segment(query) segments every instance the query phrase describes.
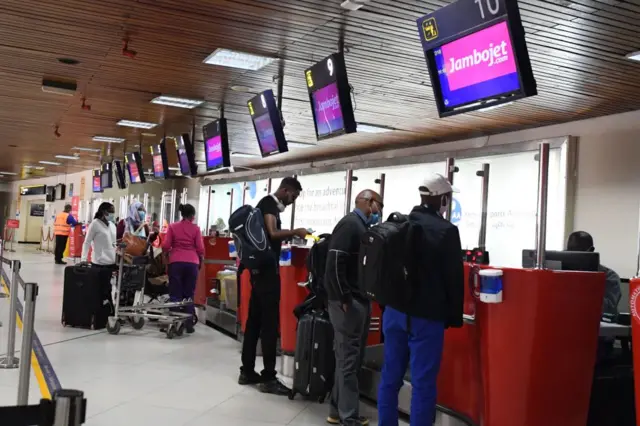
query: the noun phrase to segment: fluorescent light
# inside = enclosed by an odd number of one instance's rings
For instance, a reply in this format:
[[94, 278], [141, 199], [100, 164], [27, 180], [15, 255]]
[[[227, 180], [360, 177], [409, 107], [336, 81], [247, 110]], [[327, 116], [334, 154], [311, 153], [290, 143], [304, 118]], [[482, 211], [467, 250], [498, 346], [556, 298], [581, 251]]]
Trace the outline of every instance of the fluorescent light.
[[372, 133], [384, 133], [389, 132], [394, 130], [394, 129], [387, 127], [358, 123], [357, 126], [357, 132]]
[[290, 148], [309, 148], [317, 146], [315, 145], [317, 144], [299, 142], [295, 142], [291, 141], [292, 142], [287, 142], [287, 146]]
[[117, 125], [127, 127], [140, 128], [147, 129], [151, 129], [157, 126], [157, 124], [155, 123], [137, 121], [127, 120], [121, 120], [117, 122]]
[[[95, 136], [91, 139], [95, 142], [116, 143], [121, 143], [125, 141], [125, 138], [116, 137], [102, 136]], [[119, 123], [118, 123], [120, 125], [124, 125]], [[132, 126], [130, 127], [134, 127], [136, 126]]]
[[206, 101], [202, 100], [199, 100], [168, 96], [161, 95], [151, 100], [151, 103], [155, 104], [171, 106], [177, 107], [181, 108], [192, 109], [201, 105]]
[[255, 71], [259, 70], [273, 62], [275, 58], [266, 57], [258, 55], [230, 50], [230, 49], [218, 48], [202, 62], [208, 64]]
[[635, 51], [637, 52], [633, 52], [626, 55], [626, 58], [635, 61], [640, 61], [640, 51]]
[[0, 171], [0, 175], [13, 175], [11, 176], [18, 174], [13, 172]]
[[243, 93], [257, 93], [258, 91], [248, 86], [238, 85], [233, 85], [229, 88], [233, 91]]
[[198, 165], [204, 165], [206, 164], [205, 161], [198, 160], [194, 162]]
[[156, 135], [156, 134], [144, 132], [141, 132], [141, 135], [147, 137], [155, 137]]
[[252, 158], [259, 157], [259, 155], [255, 154], [247, 153], [231, 152], [231, 154], [229, 154], [233, 157], [240, 158]]
[[38, 166], [28, 165], [24, 165], [23, 168], [26, 169], [44, 170], [45, 168], [46, 167]]
[[358, 10], [370, 2], [370, 0], [345, 0], [341, 5], [341, 7], [350, 11], [354, 11]]
[[169, 167], [168, 169], [171, 171], [180, 171], [180, 168], [176, 167]]
[[61, 159], [72, 160], [77, 160], [80, 158], [76, 156], [62, 155], [55, 155], [55, 158]]
[[82, 151], [89, 152], [101, 152], [102, 150], [98, 148], [94, 148], [78, 147], [73, 147], [72, 150]]
[[62, 164], [58, 162], [48, 161], [39, 161], [40, 164], [50, 165], [59, 166]]

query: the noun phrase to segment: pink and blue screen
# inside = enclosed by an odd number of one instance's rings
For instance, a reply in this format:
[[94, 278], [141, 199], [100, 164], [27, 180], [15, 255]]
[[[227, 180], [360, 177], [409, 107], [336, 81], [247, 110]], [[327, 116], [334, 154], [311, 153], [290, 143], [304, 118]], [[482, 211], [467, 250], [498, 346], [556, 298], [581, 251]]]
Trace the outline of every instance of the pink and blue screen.
[[318, 136], [320, 137], [344, 130], [344, 121], [339, 98], [337, 83], [332, 83], [312, 93], [314, 110]]
[[258, 117], [254, 120], [256, 129], [258, 134], [258, 139], [261, 150], [264, 155], [279, 152], [279, 149], [269, 112]]
[[218, 135], [213, 137], [206, 140], [205, 145], [205, 149], [207, 168], [210, 169], [222, 166], [223, 162], [222, 143], [222, 139], [220, 135]]
[[191, 171], [186, 149], [184, 148], [179, 148], [178, 150], [178, 154], [181, 172], [184, 176], [185, 175], [191, 174]]
[[508, 27], [506, 22], [502, 22], [442, 46], [434, 51], [444, 106], [450, 108], [484, 99], [519, 90], [520, 84], [513, 48]]

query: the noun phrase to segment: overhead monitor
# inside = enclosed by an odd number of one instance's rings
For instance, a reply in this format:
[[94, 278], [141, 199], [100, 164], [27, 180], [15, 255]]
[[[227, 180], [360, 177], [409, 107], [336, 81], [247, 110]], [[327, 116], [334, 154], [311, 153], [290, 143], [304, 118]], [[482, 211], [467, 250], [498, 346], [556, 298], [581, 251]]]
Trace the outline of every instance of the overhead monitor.
[[51, 202], [55, 201], [56, 189], [56, 187], [54, 186], [47, 186], [46, 191], [46, 200], [47, 202]]
[[537, 94], [536, 83], [532, 71], [519, 11], [517, 0], [458, 0], [417, 20], [418, 28], [429, 70], [431, 82], [440, 118], [489, 107], [493, 107]]
[[176, 147], [181, 174], [185, 176], [197, 175], [197, 166], [195, 161], [194, 148], [190, 137], [188, 133], [183, 133], [181, 136], [175, 139]]
[[103, 190], [101, 182], [101, 169], [94, 169], [92, 175], [92, 192], [95, 193], [99, 193], [103, 192]]
[[61, 183], [57, 185], [56, 186], [56, 192], [55, 190], [56, 198], [59, 200], [64, 200], [66, 197], [66, 185]]
[[153, 174], [156, 179], [166, 179], [170, 177], [170, 174], [167, 156], [166, 149], [165, 141], [163, 140], [160, 144], [151, 146], [150, 148], [150, 152], [152, 156], [153, 166]]
[[220, 119], [210, 123], [203, 127], [203, 134], [205, 155], [206, 169], [208, 171], [231, 166], [227, 128], [227, 123], [226, 119]]
[[356, 125], [351, 98], [351, 88], [348, 81], [344, 55], [340, 53], [335, 53], [305, 70], [305, 74], [317, 139], [321, 140], [342, 134], [356, 132]]
[[126, 189], [126, 180], [122, 162], [118, 160], [114, 160], [113, 164], [115, 171], [115, 175], [117, 184], [119, 189]]
[[266, 90], [248, 101], [248, 108], [251, 116], [262, 157], [267, 157], [276, 154], [289, 151], [283, 129], [280, 111], [278, 110], [276, 101], [272, 90]]
[[125, 154], [125, 160], [128, 172], [129, 177], [129, 181], [133, 184], [145, 183], [146, 181], [143, 171], [141, 154], [138, 152], [131, 152]]
[[102, 164], [101, 169], [101, 186], [103, 190], [113, 187], [113, 182], [112, 163], [108, 162]]

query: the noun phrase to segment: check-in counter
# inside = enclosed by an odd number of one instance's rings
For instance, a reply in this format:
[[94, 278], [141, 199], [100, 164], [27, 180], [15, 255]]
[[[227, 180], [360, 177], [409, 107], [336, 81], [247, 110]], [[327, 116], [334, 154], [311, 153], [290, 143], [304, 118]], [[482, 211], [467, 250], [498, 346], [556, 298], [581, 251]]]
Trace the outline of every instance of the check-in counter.
[[[468, 310], [475, 305], [475, 320], [466, 322], [462, 328], [448, 329], [445, 333], [444, 351], [438, 381], [438, 404], [442, 411], [452, 414], [460, 423], [442, 422], [437, 424], [467, 424], [499, 426], [582, 426], [586, 424], [589, 408], [590, 392], [596, 358], [605, 277], [603, 273], [571, 272], [543, 270], [503, 269], [503, 302], [494, 304], [482, 303], [466, 290], [465, 310], [467, 314], [474, 314]], [[379, 383], [379, 369], [382, 364], [382, 344], [368, 349], [367, 366], [361, 375], [361, 388], [367, 397], [377, 398], [377, 387]], [[411, 387], [407, 376], [407, 384], [400, 391], [400, 410], [409, 411]], [[465, 264], [465, 285], [468, 290], [471, 265]]]
[[[203, 239], [205, 249], [204, 264], [200, 271], [195, 291], [194, 302], [205, 313], [199, 317], [215, 325], [222, 327], [231, 333], [235, 335], [236, 313], [234, 307], [226, 307], [225, 312], [221, 314], [219, 303], [219, 297], [222, 293], [219, 288], [218, 273], [222, 271], [228, 266], [235, 265], [235, 260], [229, 257], [228, 244], [231, 238], [210, 236], [205, 236]], [[229, 294], [230, 300], [234, 300], [236, 295]], [[232, 289], [231, 294], [236, 289]]]

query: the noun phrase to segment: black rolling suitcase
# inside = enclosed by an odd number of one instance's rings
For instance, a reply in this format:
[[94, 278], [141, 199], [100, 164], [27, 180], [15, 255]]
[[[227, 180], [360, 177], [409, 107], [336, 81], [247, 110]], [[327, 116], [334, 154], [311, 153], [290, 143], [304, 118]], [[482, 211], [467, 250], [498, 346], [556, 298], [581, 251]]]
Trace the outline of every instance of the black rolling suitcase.
[[334, 341], [333, 327], [330, 322], [328, 313], [324, 310], [315, 310], [303, 315], [298, 322], [297, 339], [294, 360], [295, 367], [293, 385], [289, 398], [293, 399], [297, 393], [311, 399], [323, 403], [327, 395], [333, 388], [335, 368]]
[[112, 314], [111, 279], [113, 270], [109, 268], [103, 268], [83, 264], [65, 267], [62, 315], [61, 321], [63, 326], [69, 326], [96, 329], [101, 329], [106, 327], [108, 317]]

